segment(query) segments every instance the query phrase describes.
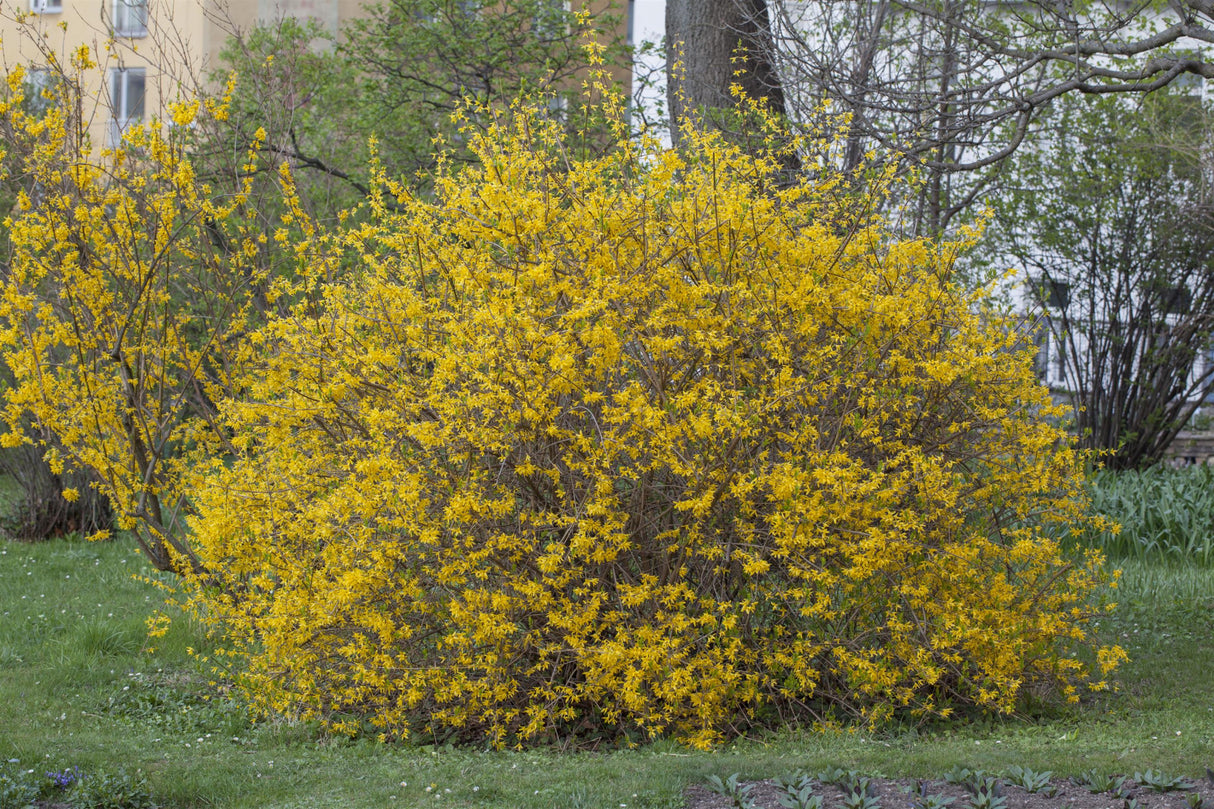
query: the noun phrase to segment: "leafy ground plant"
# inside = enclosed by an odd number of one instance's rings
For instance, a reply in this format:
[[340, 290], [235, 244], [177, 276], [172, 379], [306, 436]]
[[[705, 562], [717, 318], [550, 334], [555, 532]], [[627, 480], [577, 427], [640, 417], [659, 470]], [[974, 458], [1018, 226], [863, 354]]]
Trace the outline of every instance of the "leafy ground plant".
[[[1108, 809], [1113, 806], [1123, 809], [1192, 809], [1214, 797], [1214, 782], [1202, 782], [1200, 788], [1182, 797], [1174, 790], [1169, 793], [1153, 790], [1126, 780], [1128, 790], [1110, 801], [1109, 792], [1092, 792], [1089, 787], [1070, 779], [1058, 778], [1043, 785], [1039, 779], [1033, 779], [1033, 791], [986, 775], [960, 783], [919, 779], [895, 779], [869, 776], [863, 795], [878, 806], [938, 807], [957, 806], [1014, 809]], [[779, 809], [799, 806], [795, 801], [788, 800], [787, 780], [751, 782], [748, 798], [756, 809]], [[854, 806], [856, 793], [849, 784], [829, 785], [823, 784], [815, 795], [822, 809], [849, 809]], [[707, 791], [694, 789], [688, 792], [688, 809], [725, 809], [728, 805]]]
[[1124, 795], [1126, 791], [1125, 787], [1127, 776], [1119, 776], [1100, 772], [1096, 770], [1086, 770], [1072, 779], [1076, 784], [1095, 794], [1106, 793], [1116, 795]]
[[1009, 783], [1020, 787], [1029, 792], [1039, 792], [1048, 790], [1053, 773], [1050, 771], [1038, 772], [1028, 768], [1015, 765], [1007, 769], [1005, 777]]
[[1119, 526], [1119, 531], [1097, 530], [1088, 532], [1083, 541], [1101, 549], [1113, 560], [1154, 558], [1193, 562], [1207, 568], [1214, 564], [1214, 467], [1202, 464], [1183, 468], [1155, 467], [1139, 471], [1098, 471], [1090, 481], [1093, 510]]
[[846, 809], [880, 809], [880, 800], [873, 790], [871, 779], [866, 776], [856, 775], [850, 779], [846, 786], [845, 793], [842, 800], [842, 806]]
[[144, 776], [121, 770], [115, 772], [83, 770], [78, 764], [58, 770], [39, 771], [36, 767], [26, 767], [20, 759], [9, 759], [0, 766], [0, 809], [30, 809], [34, 807], [54, 807], [58, 809], [156, 809], [157, 804], [153, 799]]
[[835, 766], [829, 766], [818, 772], [815, 776], [816, 780], [824, 784], [839, 785], [849, 783], [860, 775], [856, 770], [848, 770]]
[[785, 809], [822, 809], [823, 797], [814, 793], [814, 783], [812, 779], [803, 776], [792, 782], [777, 783], [786, 793], [778, 797], [779, 805]]
[[1007, 801], [999, 780], [993, 777], [982, 778], [980, 782], [966, 785], [971, 794], [968, 805], [972, 809], [1006, 809]]
[[1186, 778], [1167, 774], [1150, 769], [1140, 772], [1134, 772], [1134, 780], [1138, 785], [1156, 792], [1168, 792], [1189, 789], [1193, 788], [1194, 784]]
[[753, 788], [753, 784], [739, 783], [739, 773], [734, 773], [723, 779], [715, 775], [709, 776], [706, 782], [709, 789], [718, 794], [729, 798], [736, 809], [755, 809], [753, 802], [749, 795]]
[[978, 784], [986, 774], [981, 770], [972, 770], [964, 766], [956, 765], [943, 774], [943, 780], [947, 783], [961, 786]]
[[957, 799], [939, 794], [933, 794], [926, 781], [920, 780], [915, 783], [915, 788], [910, 792], [911, 798], [910, 805], [912, 809], [948, 809]]

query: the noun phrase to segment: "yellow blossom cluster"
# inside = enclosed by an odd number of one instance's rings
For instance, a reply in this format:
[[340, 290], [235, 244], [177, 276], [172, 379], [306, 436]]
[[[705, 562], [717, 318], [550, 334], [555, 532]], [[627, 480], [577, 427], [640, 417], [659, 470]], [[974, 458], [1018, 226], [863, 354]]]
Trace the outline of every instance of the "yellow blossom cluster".
[[[66, 463], [90, 469], [114, 507], [122, 528], [138, 528], [141, 546], [160, 569], [197, 570], [183, 521], [194, 454], [216, 450], [215, 405], [231, 390], [233, 348], [257, 311], [267, 266], [260, 246], [256, 207], [248, 201], [250, 178], [218, 191], [199, 179], [187, 154], [197, 101], [170, 106], [171, 126], [156, 120], [128, 128], [120, 144], [97, 151], [88, 139], [81, 89], [97, 66], [87, 47], [81, 47], [47, 87], [31, 86], [20, 66], [9, 71], [0, 102], [0, 128], [5, 149], [3, 182], [16, 189], [16, 200], [4, 225], [11, 257], [0, 302], [0, 347], [14, 380], [5, 393], [6, 447], [32, 440], [23, 426], [28, 418], [56, 439], [48, 459], [54, 470]], [[26, 102], [31, 90], [44, 95], [35, 106]]]

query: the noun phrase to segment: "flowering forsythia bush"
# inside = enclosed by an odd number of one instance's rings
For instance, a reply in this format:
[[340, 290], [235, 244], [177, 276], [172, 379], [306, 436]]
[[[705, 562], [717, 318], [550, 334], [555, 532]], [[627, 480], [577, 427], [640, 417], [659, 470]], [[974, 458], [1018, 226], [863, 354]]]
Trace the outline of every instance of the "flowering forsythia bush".
[[63, 66], [47, 51], [52, 79], [33, 84], [19, 65], [10, 70], [0, 88], [0, 136], [5, 158], [0, 180], [17, 191], [4, 230], [9, 249], [0, 304], [0, 346], [13, 377], [2, 416], [10, 430], [0, 441], [8, 447], [30, 440], [22, 425], [27, 418], [57, 438], [48, 458], [56, 474], [69, 464], [90, 470], [114, 507], [121, 527], [136, 530], [141, 547], [159, 569], [198, 570], [182, 524], [192, 463], [189, 450], [215, 449], [214, 403], [227, 394], [235, 371], [231, 349], [265, 304], [259, 291], [267, 270], [248, 176], [220, 189], [200, 180], [189, 157], [190, 124], [204, 107], [198, 101], [172, 105], [170, 122], [131, 126], [119, 146], [96, 151], [88, 139], [83, 92], [98, 67], [88, 46], [79, 48]]
[[898, 239], [871, 214], [880, 186], [854, 195], [824, 168], [817, 179], [780, 189], [778, 154], [749, 155], [691, 127], [677, 153], [622, 141], [602, 157], [567, 152], [560, 131], [518, 107], [472, 143], [477, 167], [440, 176], [434, 199], [415, 199], [382, 178], [368, 218], [297, 245], [305, 272], [291, 313], [268, 324], [250, 345], [250, 386], [226, 411], [241, 455], [215, 461], [195, 503], [197, 552], [220, 584], [197, 591], [195, 606], [229, 632], [228, 652], [247, 661], [246, 689], [266, 710], [314, 716], [347, 730], [367, 721], [389, 738], [417, 733], [485, 738], [498, 745], [591, 734], [673, 734], [695, 745], [710, 745], [728, 730], [787, 716], [857, 715], [876, 723], [896, 713], [943, 716], [961, 704], [1008, 711], [1028, 682], [1054, 682], [1068, 694], [1115, 666], [1120, 650], [1099, 649], [1095, 677], [1073, 653], [1089, 641], [1084, 626], [1097, 560], [1073, 564], [1033, 525], [1080, 516], [1079, 467], [1016, 338], [984, 305], [949, 282], [957, 245]]
[[[80, 160], [68, 195], [25, 200], [10, 227], [18, 257], [5, 293], [5, 354], [24, 384], [9, 396], [10, 419], [27, 410], [59, 431], [81, 464], [130, 465], [123, 513], [138, 515], [139, 491], [172, 491], [175, 513], [188, 515], [190, 564], [182, 570], [193, 611], [221, 632], [249, 697], [265, 711], [314, 718], [351, 733], [368, 724], [390, 739], [422, 733], [509, 745], [557, 739], [670, 735], [704, 746], [739, 728], [791, 718], [942, 716], [962, 705], [1007, 712], [1029, 684], [1095, 688], [1122, 656], [1119, 649], [1096, 649], [1085, 625], [1100, 560], [1069, 561], [1041, 526], [1081, 517], [1080, 467], [1012, 329], [949, 278], [959, 244], [901, 239], [874, 215], [890, 180], [879, 176], [863, 187], [828, 170], [830, 143], [802, 143], [806, 180], [788, 187], [778, 151], [747, 153], [689, 124], [679, 152], [622, 138], [606, 151], [567, 147], [563, 131], [517, 105], [470, 139], [474, 167], [440, 171], [433, 196], [417, 198], [381, 175], [368, 204], [327, 228], [309, 220], [283, 167], [283, 227], [268, 246], [254, 239], [238, 197], [222, 209], [152, 126], [112, 154]], [[165, 474], [140, 473], [133, 423], [160, 423]], [[130, 405], [133, 367], [168, 406], [203, 385], [205, 402], [169, 412]], [[261, 249], [277, 251], [294, 269], [275, 278], [252, 262]], [[133, 209], [122, 194], [146, 181], [161, 190]], [[239, 277], [277, 307], [241, 305]], [[111, 308], [101, 306], [125, 289], [159, 291]], [[211, 227], [221, 227], [236, 251], [213, 253]], [[208, 318], [197, 313], [208, 300], [231, 302]], [[95, 415], [71, 432], [71, 408]]]

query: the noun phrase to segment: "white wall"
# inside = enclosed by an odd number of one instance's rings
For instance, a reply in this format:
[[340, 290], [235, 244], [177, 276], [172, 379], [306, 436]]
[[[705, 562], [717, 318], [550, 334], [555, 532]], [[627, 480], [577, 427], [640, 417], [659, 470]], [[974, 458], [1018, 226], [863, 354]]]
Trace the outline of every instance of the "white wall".
[[[639, 55], [633, 71], [634, 100], [637, 104], [635, 117], [637, 126], [646, 121], [652, 122], [659, 119], [666, 106], [665, 87], [665, 61], [663, 43], [665, 32], [665, 0], [635, 0], [631, 4], [631, 19], [630, 34], [632, 44], [639, 46], [645, 42], [654, 43], [654, 48], [647, 53]], [[658, 79], [657, 83], [641, 87], [647, 79], [651, 81]], [[669, 141], [668, 135], [664, 138]]]

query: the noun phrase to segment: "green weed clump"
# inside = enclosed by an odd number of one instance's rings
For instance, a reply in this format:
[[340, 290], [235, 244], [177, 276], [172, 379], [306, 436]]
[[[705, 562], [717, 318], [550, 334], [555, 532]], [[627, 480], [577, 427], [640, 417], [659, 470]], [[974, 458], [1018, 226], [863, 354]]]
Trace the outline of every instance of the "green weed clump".
[[1120, 526], [1119, 530], [1088, 530], [1083, 535], [1083, 542], [1099, 549], [1111, 559], [1166, 560], [1180, 562], [1194, 562], [1203, 566], [1214, 566], [1214, 468], [1204, 465], [1180, 468], [1158, 467], [1135, 471], [1099, 470], [1090, 480], [1093, 512]]

